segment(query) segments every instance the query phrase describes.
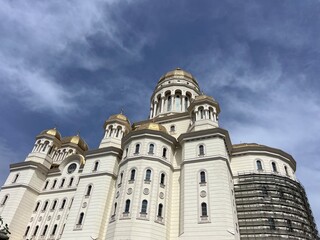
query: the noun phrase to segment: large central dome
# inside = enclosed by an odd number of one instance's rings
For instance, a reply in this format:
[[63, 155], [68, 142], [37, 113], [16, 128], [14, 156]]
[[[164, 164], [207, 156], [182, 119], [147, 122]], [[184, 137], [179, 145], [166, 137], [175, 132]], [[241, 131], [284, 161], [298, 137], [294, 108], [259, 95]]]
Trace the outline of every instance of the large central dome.
[[167, 80], [170, 80], [176, 78], [182, 78], [186, 80], [189, 80], [197, 86], [199, 87], [197, 80], [196, 80], [192, 74], [188, 72], [183, 70], [180, 68], [175, 68], [177, 69], [168, 72], [162, 76], [161, 77], [158, 82], [158, 84], [159, 84]]

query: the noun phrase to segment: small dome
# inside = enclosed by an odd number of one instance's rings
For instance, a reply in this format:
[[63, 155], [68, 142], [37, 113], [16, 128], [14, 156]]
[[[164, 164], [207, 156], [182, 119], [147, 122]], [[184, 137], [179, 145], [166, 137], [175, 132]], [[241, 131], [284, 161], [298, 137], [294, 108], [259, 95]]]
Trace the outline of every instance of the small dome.
[[134, 130], [136, 131], [141, 130], [147, 129], [155, 131], [159, 131], [162, 132], [167, 133], [167, 131], [165, 127], [157, 123], [149, 122], [150, 123], [145, 123], [136, 127]]
[[88, 150], [88, 146], [84, 140], [78, 135], [74, 136], [72, 136], [63, 138], [62, 141], [63, 144], [72, 143], [78, 145], [83, 151], [87, 151]]
[[61, 135], [57, 129], [55, 128], [51, 129], [48, 129], [41, 132], [40, 135], [48, 135], [56, 137], [58, 140], [61, 140]]
[[181, 78], [185, 78], [192, 81], [195, 85], [199, 87], [197, 80], [193, 77], [193, 75], [188, 72], [185, 71], [180, 68], [176, 68], [175, 70], [170, 71], [165, 74], [159, 79], [158, 84], [165, 81], [166, 80], [170, 80], [168, 79], [174, 77]]
[[124, 115], [121, 113], [119, 114], [117, 114], [110, 116], [108, 120], [118, 119], [129, 122], [128, 118]]

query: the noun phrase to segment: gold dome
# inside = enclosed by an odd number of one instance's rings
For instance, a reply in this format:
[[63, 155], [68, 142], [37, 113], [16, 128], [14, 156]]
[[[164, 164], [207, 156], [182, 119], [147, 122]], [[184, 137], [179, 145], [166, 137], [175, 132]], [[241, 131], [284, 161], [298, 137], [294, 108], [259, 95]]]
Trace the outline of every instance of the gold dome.
[[41, 132], [40, 135], [48, 135], [53, 136], [60, 140], [61, 140], [61, 135], [57, 129], [55, 128], [51, 129], [48, 129]]
[[117, 114], [110, 116], [108, 120], [118, 119], [129, 122], [128, 118], [124, 115], [121, 113], [119, 114]]
[[141, 130], [148, 129], [154, 131], [158, 131], [162, 132], [167, 133], [167, 131], [165, 127], [157, 123], [149, 122], [150, 123], [145, 123], [136, 127], [134, 130], [136, 131]]
[[175, 70], [170, 71], [165, 74], [159, 79], [158, 84], [159, 84], [164, 81], [170, 79], [168, 78], [176, 77], [180, 78], [182, 77], [186, 79], [190, 80], [197, 86], [199, 86], [197, 81], [193, 76], [191, 73], [185, 71], [180, 68], [176, 68]]
[[63, 138], [62, 141], [63, 144], [72, 143], [80, 147], [83, 151], [87, 151], [88, 150], [88, 146], [84, 140], [78, 135], [74, 136], [72, 136]]

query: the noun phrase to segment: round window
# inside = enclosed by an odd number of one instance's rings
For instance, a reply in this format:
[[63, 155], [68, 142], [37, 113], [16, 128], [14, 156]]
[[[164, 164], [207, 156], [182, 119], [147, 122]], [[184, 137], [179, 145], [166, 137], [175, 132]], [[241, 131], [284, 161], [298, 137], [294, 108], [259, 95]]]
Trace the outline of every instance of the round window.
[[69, 165], [68, 169], [68, 173], [72, 173], [76, 170], [77, 166], [77, 164], [73, 163]]

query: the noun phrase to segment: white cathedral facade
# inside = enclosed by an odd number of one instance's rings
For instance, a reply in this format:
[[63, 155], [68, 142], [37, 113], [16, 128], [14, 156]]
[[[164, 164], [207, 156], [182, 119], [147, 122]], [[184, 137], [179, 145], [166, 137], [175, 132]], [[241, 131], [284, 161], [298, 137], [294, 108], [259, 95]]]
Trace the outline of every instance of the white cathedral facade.
[[256, 144], [232, 144], [227, 130], [220, 128], [218, 118], [220, 111], [219, 105], [212, 97], [201, 94], [198, 82], [191, 74], [178, 68], [161, 77], [151, 97], [150, 116], [147, 120], [132, 124], [124, 114], [112, 115], [104, 124], [104, 135], [98, 148], [90, 150], [84, 140], [80, 136], [62, 137], [57, 129], [46, 130], [37, 135], [34, 147], [24, 161], [10, 165], [10, 173], [0, 192], [0, 215], [9, 226], [11, 232], [10, 239], [15, 240], [28, 239], [99, 240], [124, 239], [141, 240], [145, 239], [192, 240], [199, 238], [204, 239], [232, 240], [239, 239], [318, 239], [318, 234], [305, 192], [295, 175], [296, 163], [292, 156], [278, 149]]

